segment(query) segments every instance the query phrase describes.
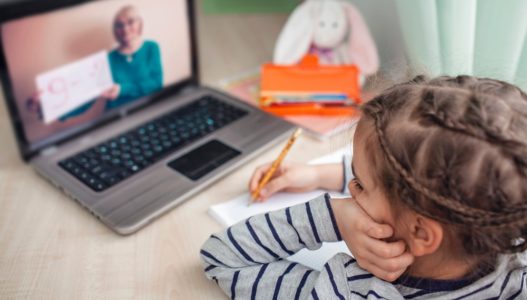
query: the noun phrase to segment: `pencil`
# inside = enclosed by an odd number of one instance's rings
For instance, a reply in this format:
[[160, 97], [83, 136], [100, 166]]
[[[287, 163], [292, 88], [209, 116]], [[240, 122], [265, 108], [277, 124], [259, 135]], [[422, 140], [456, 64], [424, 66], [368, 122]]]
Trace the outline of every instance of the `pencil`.
[[259, 183], [256, 189], [252, 194], [248, 204], [249, 206], [259, 195], [261, 190], [268, 182], [274, 174], [285, 157], [293, 144], [302, 131], [299, 127], [293, 133], [285, 146], [282, 150], [278, 157], [273, 163]]

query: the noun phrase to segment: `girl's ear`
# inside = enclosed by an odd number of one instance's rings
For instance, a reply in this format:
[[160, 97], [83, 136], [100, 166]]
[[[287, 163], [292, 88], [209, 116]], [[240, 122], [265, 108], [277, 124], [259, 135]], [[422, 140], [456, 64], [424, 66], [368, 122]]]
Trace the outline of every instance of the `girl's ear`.
[[411, 219], [407, 224], [409, 228], [407, 243], [411, 254], [417, 257], [434, 253], [442, 243], [444, 235], [444, 230], [442, 225], [438, 222], [418, 214], [414, 214]]
[[357, 65], [363, 75], [369, 75], [375, 73], [379, 67], [379, 61], [375, 44], [365, 23], [361, 15], [353, 5], [345, 1], [341, 1], [342, 6], [346, 13], [348, 24], [349, 22], [349, 36], [347, 41], [348, 45], [348, 55], [351, 59], [352, 63]]
[[312, 42], [314, 26], [316, 0], [307, 0], [301, 4], [296, 8], [288, 19], [277, 40], [274, 52], [274, 63], [284, 65], [297, 64], [308, 51]]

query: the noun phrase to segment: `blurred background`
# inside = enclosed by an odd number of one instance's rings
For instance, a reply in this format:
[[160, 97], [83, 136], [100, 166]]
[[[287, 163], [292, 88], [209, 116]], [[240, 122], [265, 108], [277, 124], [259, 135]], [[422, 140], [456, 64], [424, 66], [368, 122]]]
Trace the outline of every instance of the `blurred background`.
[[[302, 1], [293, 0], [200, 0], [196, 2], [199, 8], [198, 13], [198, 30], [200, 53], [201, 71], [204, 82], [211, 84], [223, 79], [226, 74], [236, 75], [251, 70], [256, 70], [262, 63], [271, 61], [275, 42], [290, 12]], [[355, 0], [351, 2], [360, 10], [376, 42], [381, 60], [381, 70], [382, 76], [393, 81], [398, 81], [407, 77], [406, 71], [407, 67], [404, 51], [404, 46], [394, 0]], [[208, 47], [217, 47], [222, 49], [212, 55], [202, 55]], [[220, 63], [224, 64], [224, 68], [216, 68], [211, 65]], [[234, 59], [239, 61], [235, 64], [228, 64]]]
[[[361, 12], [376, 42], [382, 66], [377, 77], [378, 81], [399, 81], [418, 73], [426, 73], [433, 76], [443, 74], [453, 75], [466, 74], [496, 78], [515, 83], [527, 90], [527, 0], [462, 0], [343, 0], [352, 2]], [[251, 68], [256, 69], [262, 62], [271, 60], [275, 41], [290, 12], [302, 1], [295, 0], [198, 0], [199, 13], [200, 48], [221, 46], [221, 51], [201, 58], [204, 80], [209, 83], [220, 79], [221, 74], [237, 74]], [[224, 69], [209, 72], [208, 65], [221, 61], [225, 64]], [[231, 67], [228, 62], [236, 59], [242, 62]]]

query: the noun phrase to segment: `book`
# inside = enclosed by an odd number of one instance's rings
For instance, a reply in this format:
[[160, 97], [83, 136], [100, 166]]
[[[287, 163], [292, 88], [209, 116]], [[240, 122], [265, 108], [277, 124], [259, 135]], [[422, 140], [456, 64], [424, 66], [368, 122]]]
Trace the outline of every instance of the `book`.
[[279, 65], [271, 63], [266, 63], [261, 66], [260, 94], [259, 105], [262, 110], [280, 116], [304, 115], [325, 116], [340, 116], [348, 118], [356, 118], [360, 112], [358, 106], [361, 102], [360, 72], [356, 65], [320, 65], [318, 56], [313, 54], [306, 54], [297, 65]]
[[[281, 116], [286, 120], [304, 129], [307, 134], [319, 140], [325, 140], [330, 137], [340, 133], [353, 127], [358, 121], [358, 117], [351, 117], [344, 115], [328, 116], [306, 115], [293, 115], [289, 116]], [[252, 70], [233, 77], [225, 79], [219, 82], [219, 87], [228, 93], [231, 94], [255, 107], [259, 107], [260, 87], [260, 74], [258, 70]]]
[[[278, 193], [270, 197], [267, 201], [260, 203], [255, 203], [249, 206], [250, 194], [247, 192], [229, 201], [219, 204], [211, 206], [208, 211], [209, 215], [222, 225], [226, 227], [233, 225], [252, 216], [284, 208], [306, 202], [326, 192], [322, 190], [317, 190], [303, 193]], [[316, 250], [303, 249], [287, 259], [291, 261], [297, 262], [317, 270], [321, 270], [326, 262], [337, 253], [344, 253], [351, 254], [344, 241], [335, 243], [323, 243], [322, 247]], [[343, 155], [350, 152], [350, 148], [344, 148], [310, 162], [311, 164], [338, 163], [342, 161]], [[329, 192], [332, 197], [346, 197], [343, 194], [336, 192]]]

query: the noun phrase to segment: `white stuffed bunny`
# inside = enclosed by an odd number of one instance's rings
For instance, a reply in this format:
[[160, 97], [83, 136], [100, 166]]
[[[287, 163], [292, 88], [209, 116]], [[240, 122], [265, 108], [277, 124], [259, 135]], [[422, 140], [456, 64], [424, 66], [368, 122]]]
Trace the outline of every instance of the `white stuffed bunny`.
[[295, 9], [287, 21], [277, 41], [274, 54], [274, 63], [284, 65], [296, 64], [308, 53], [317, 54], [320, 64], [357, 64], [363, 76], [375, 73], [379, 66], [379, 62], [375, 45], [366, 25], [357, 9], [347, 1], [339, 0], [307, 0]]

